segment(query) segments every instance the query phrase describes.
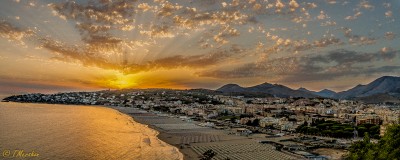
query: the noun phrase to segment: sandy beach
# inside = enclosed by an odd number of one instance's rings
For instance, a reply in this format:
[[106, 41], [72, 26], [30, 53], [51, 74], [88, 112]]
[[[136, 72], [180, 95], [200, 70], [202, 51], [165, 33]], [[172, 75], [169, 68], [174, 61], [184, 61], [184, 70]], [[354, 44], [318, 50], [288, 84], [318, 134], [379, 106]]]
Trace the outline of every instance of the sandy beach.
[[[143, 113], [139, 110], [134, 108], [118, 107], [110, 107], [117, 110], [132, 117], [136, 122], [146, 125], [150, 128], [155, 130], [159, 132], [157, 136], [160, 140], [174, 146], [178, 148], [183, 155], [185, 160], [199, 159], [199, 155], [190, 148], [181, 145], [181, 139], [186, 135], [191, 135], [187, 131], [187, 129], [180, 129], [185, 122], [182, 121], [177, 118], [161, 117], [154, 114], [148, 113]], [[202, 128], [193, 124], [185, 127], [192, 129], [196, 129], [195, 128], [203, 130], [211, 130], [208, 128]], [[171, 128], [173, 129], [171, 132]], [[194, 131], [192, 130], [192, 132], [196, 132]]]
[[213, 159], [223, 159], [227, 158], [234, 159], [258, 159], [262, 160], [267, 159], [301, 159], [303, 158], [286, 152], [277, 151], [272, 145], [266, 144], [261, 144], [257, 141], [264, 139], [263, 136], [257, 135], [249, 136], [250, 137], [227, 134], [232, 131], [214, 129], [207, 127], [202, 127], [195, 124], [199, 122], [187, 122], [173, 116], [162, 116], [135, 108], [119, 107], [110, 107], [130, 116], [132, 116], [135, 122], [144, 124], [153, 129], [158, 131], [159, 133], [157, 137], [163, 141], [178, 148], [183, 155], [185, 160], [199, 159], [206, 150], [211, 149], [218, 154]]

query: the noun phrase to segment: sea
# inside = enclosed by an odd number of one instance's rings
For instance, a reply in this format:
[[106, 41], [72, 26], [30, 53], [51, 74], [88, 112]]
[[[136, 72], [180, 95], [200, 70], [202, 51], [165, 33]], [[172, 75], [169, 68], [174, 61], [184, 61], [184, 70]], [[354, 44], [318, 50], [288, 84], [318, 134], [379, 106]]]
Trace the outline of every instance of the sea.
[[158, 132], [142, 124], [136, 122], [129, 116], [121, 113], [111, 108], [96, 106], [62, 105], [4, 102], [0, 102], [0, 159], [52, 159], [85, 160], [121, 160], [125, 159], [134, 160], [179, 160], [184, 158], [178, 149], [158, 139], [157, 136]]

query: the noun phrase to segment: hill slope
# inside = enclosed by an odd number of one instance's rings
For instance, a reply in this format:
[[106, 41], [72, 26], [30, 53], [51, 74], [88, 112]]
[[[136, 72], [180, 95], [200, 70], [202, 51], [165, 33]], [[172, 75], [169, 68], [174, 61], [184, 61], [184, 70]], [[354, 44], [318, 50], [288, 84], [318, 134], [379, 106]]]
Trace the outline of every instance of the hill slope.
[[317, 96], [311, 93], [305, 91], [299, 90], [294, 90], [288, 87], [282, 85], [276, 84], [264, 83], [259, 85], [248, 87], [242, 87], [236, 84], [229, 84], [225, 85], [218, 89], [216, 90], [225, 93], [264, 93], [269, 94], [275, 97], [280, 97], [284, 98], [291, 97], [307, 97], [305, 98], [317, 97]]
[[394, 96], [399, 96], [400, 94], [400, 77], [387, 76], [383, 76], [366, 85], [358, 85], [355, 87], [346, 91], [340, 92], [335, 96], [335, 98], [344, 99], [354, 98], [365, 97], [371, 96], [379, 94], [386, 94]]

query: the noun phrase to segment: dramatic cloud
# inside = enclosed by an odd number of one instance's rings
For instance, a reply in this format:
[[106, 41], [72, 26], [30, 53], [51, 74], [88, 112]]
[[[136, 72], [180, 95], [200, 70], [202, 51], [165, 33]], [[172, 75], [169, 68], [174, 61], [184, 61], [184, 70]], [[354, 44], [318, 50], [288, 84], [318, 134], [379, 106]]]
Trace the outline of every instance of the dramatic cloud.
[[392, 40], [396, 38], [396, 34], [392, 32], [386, 32], [384, 36], [387, 40]]
[[375, 8], [376, 7], [372, 5], [366, 0], [362, 0], [359, 4], [358, 6], [361, 8], [369, 10], [371, 10]]
[[13, 26], [11, 24], [4, 21], [3, 21], [1, 22], [0, 23], [0, 37], [8, 39], [10, 41], [16, 42], [17, 43], [21, 45], [23, 45], [25, 44], [23, 40], [25, 38], [32, 36], [34, 33], [35, 32], [29, 29], [27, 30], [23, 30]]
[[395, 72], [400, 59], [397, 55], [400, 41], [397, 37], [400, 24], [398, 10], [400, 4], [393, 1], [377, 1], [367, 0], [345, 1], [333, 0], [311, 1], [287, 0], [165, 0], [78, 0], [56, 1], [33, 0], [23, 1], [16, 0], [12, 1], [1, 1], [0, 26], [0, 40], [4, 49], [0, 54], [2, 65], [16, 67], [11, 60], [15, 58], [20, 61], [28, 60], [33, 63], [45, 62], [55, 66], [60, 64], [78, 66], [126, 75], [131, 75], [183, 69], [197, 81], [206, 77], [212, 77], [227, 81], [238, 78], [255, 82], [254, 77], [261, 79], [267, 77], [284, 81], [292, 81], [297, 77], [303, 80], [317, 80], [371, 73]]
[[355, 35], [351, 32], [353, 32], [352, 29], [348, 28], [342, 28], [345, 37], [349, 39], [348, 40], [349, 44], [356, 45], [371, 45], [376, 43], [376, 39], [374, 38], [372, 38], [364, 36]]
[[345, 20], [354, 20], [361, 16], [362, 14], [363, 13], [359, 11], [354, 14], [355, 15], [345, 17]]
[[[159, 69], [171, 69], [188, 67], [189, 68], [202, 68], [218, 64], [227, 60], [240, 58], [245, 51], [236, 45], [232, 45], [230, 49], [217, 51], [202, 55], [185, 56], [181, 55], [177, 55], [145, 62], [140, 64], [132, 63], [126, 61], [122, 63], [112, 61], [104, 55], [98, 54], [100, 53], [115, 52], [122, 53], [121, 49], [123, 48], [118, 40], [112, 39], [105, 39], [99, 42], [103, 45], [101, 47], [96, 45], [97, 42], [92, 42], [93, 46], [89, 46], [86, 48], [81, 48], [74, 46], [67, 46], [61, 42], [48, 39], [41, 39], [42, 45], [41, 47], [45, 48], [55, 53], [53, 60], [83, 64], [85, 66], [93, 66], [108, 69], [117, 70], [129, 74], [152, 70]], [[116, 56], [116, 54], [112, 54], [112, 56]], [[118, 55], [122, 57], [125, 55]]]
[[342, 77], [372, 74], [377, 73], [387, 73], [400, 70], [400, 66], [371, 66], [370, 64], [381, 61], [388, 61], [398, 57], [400, 51], [396, 51], [385, 49], [385, 52], [369, 53], [361, 53], [353, 51], [343, 50], [338, 50], [332, 51], [325, 55], [294, 57], [280, 58], [267, 60], [261, 63], [249, 63], [230, 70], [214, 70], [197, 73], [201, 76], [224, 78], [264, 77], [275, 76], [281, 77], [280, 81], [289, 82], [314, 81], [325, 80], [330, 80]]

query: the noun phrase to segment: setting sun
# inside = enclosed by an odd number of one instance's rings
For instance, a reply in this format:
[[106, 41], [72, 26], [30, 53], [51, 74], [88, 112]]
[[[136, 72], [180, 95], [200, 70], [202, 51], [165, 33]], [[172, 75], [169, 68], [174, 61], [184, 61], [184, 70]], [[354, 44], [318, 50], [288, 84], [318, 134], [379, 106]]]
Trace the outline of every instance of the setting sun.
[[135, 76], [130, 74], [129, 75], [125, 75], [120, 73], [118, 73], [115, 78], [109, 80], [105, 85], [110, 87], [111, 88], [116, 89], [120, 89], [133, 88], [137, 86], [137, 83], [135, 81]]

